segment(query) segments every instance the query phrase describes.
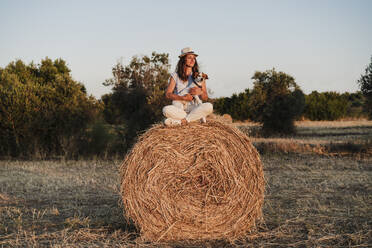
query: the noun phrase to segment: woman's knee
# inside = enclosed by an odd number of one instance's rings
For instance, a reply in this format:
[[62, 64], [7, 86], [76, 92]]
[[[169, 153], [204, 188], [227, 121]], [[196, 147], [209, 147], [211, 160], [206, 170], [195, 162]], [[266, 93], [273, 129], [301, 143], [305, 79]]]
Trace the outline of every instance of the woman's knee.
[[178, 108], [173, 105], [168, 105], [164, 107], [163, 106], [162, 112], [163, 110], [163, 115], [168, 118], [182, 119], [186, 117], [186, 112], [181, 109]]
[[172, 107], [171, 105], [166, 105], [168, 106], [164, 106], [162, 110], [163, 114], [165, 117], [169, 117], [169, 113], [170, 114], [172, 110], [171, 111]]
[[211, 114], [213, 111], [213, 105], [210, 103], [203, 103], [203, 108], [206, 113]]

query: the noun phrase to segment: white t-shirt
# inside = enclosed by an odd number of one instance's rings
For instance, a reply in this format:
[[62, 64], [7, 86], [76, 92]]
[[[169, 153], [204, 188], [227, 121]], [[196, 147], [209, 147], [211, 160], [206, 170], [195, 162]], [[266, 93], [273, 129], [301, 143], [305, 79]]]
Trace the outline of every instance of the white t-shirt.
[[[179, 78], [177, 73], [175, 72], [171, 74], [171, 76], [175, 81], [176, 85], [173, 93], [180, 96], [184, 96], [184, 95], [188, 94], [190, 89], [196, 86], [191, 75], [188, 77], [188, 81], [183, 81]], [[187, 112], [189, 112], [197, 106], [197, 105], [194, 100], [189, 102], [187, 101], [174, 100], [173, 99], [172, 104], [186, 111]]]
[[183, 81], [179, 78], [177, 73], [175, 72], [171, 74], [171, 76], [175, 81], [176, 85], [173, 93], [180, 96], [183, 96], [189, 93], [190, 88], [192, 88], [196, 86], [193, 81], [193, 79], [191, 75], [188, 76], [188, 80], [187, 81]]

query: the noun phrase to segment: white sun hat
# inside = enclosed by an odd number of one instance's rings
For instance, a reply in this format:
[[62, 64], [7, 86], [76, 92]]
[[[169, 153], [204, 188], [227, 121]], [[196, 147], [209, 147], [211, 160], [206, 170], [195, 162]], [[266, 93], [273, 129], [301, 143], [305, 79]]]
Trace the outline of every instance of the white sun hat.
[[181, 51], [181, 55], [179, 55], [179, 59], [180, 58], [188, 54], [192, 54], [196, 57], [199, 55], [195, 53], [190, 47], [185, 47], [187, 48], [183, 48]]

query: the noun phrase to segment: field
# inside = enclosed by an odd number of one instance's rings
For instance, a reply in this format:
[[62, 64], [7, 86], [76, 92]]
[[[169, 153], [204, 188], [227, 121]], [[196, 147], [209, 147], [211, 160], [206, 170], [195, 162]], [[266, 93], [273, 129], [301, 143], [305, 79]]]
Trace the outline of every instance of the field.
[[256, 230], [244, 239], [231, 244], [222, 240], [198, 242], [185, 242], [174, 244], [153, 244], [143, 240], [133, 225], [124, 220], [120, 203], [118, 170], [121, 160], [105, 161], [96, 160], [88, 161], [0, 161], [0, 247], [175, 247], [370, 247], [372, 243], [372, 158], [371, 150], [372, 122], [357, 122], [321, 123], [305, 122], [297, 123], [299, 134], [290, 138], [279, 137], [268, 139], [255, 137], [255, 126], [247, 124], [235, 124], [245, 132], [253, 136], [252, 140], [261, 152], [266, 182], [266, 193], [262, 219]]

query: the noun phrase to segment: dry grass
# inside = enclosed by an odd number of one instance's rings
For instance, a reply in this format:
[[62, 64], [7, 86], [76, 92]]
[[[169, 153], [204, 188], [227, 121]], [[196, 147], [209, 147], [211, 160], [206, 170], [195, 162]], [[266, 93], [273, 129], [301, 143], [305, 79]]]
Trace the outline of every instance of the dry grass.
[[2, 161], [0, 167], [0, 246], [11, 247], [38, 246], [63, 247], [213, 247], [304, 247], [367, 247], [371, 244], [372, 226], [372, 197], [370, 193], [372, 189], [372, 158], [357, 160], [350, 158], [324, 157], [313, 155], [273, 155], [263, 157], [267, 189], [263, 210], [264, 221], [260, 224], [257, 231], [250, 234], [244, 239], [231, 244], [223, 241], [208, 241], [201, 243], [186, 243], [160, 244], [148, 243], [141, 238], [131, 224], [126, 223], [122, 215], [122, 208], [118, 203], [119, 198], [117, 170], [120, 162], [10, 162]]
[[[368, 126], [372, 126], [372, 120], [362, 119], [359, 119], [355, 120], [351, 120], [329, 121], [313, 121], [307, 120], [297, 121], [295, 122], [295, 126], [300, 127], [307, 127], [324, 128], [351, 127]], [[256, 122], [247, 121], [241, 122], [242, 121], [238, 121], [233, 123], [234, 126], [243, 126], [256, 127], [260, 125], [260, 124]], [[220, 116], [217, 117], [221, 118]]]
[[353, 127], [368, 126], [372, 126], [372, 121], [370, 120], [363, 119], [359, 119], [357, 120], [352, 120], [332, 121], [311, 121], [307, 120], [301, 121], [297, 121], [296, 120], [295, 125], [299, 127], [317, 127], [315, 128], [324, 127], [328, 128], [341, 127]]
[[296, 123], [297, 134], [292, 136], [282, 137], [263, 138], [259, 136], [259, 126], [256, 124], [234, 124], [245, 133], [253, 138], [250, 139], [261, 153], [297, 153], [302, 154], [306, 153], [313, 154], [332, 155], [372, 156], [372, 121], [362, 120], [357, 121], [321, 122], [314, 122], [304, 121]]
[[46, 246], [63, 247], [88, 244], [107, 245], [116, 243], [124, 237], [117, 236], [121, 229], [128, 228], [124, 223], [118, 202], [117, 165], [109, 162], [68, 161], [66, 162], [48, 161], [32, 162], [0, 161], [0, 246]]
[[199, 242], [163, 243], [149, 243], [143, 240], [136, 229], [123, 219], [119, 198], [119, 176], [117, 172], [121, 161], [0, 161], [0, 247], [370, 247], [372, 243], [372, 156], [325, 156], [314, 153], [302, 154], [298, 153], [278, 154], [265, 153], [261, 157], [263, 162], [266, 182], [266, 191], [263, 209], [263, 221], [256, 230], [243, 239], [231, 244], [222, 240]]

